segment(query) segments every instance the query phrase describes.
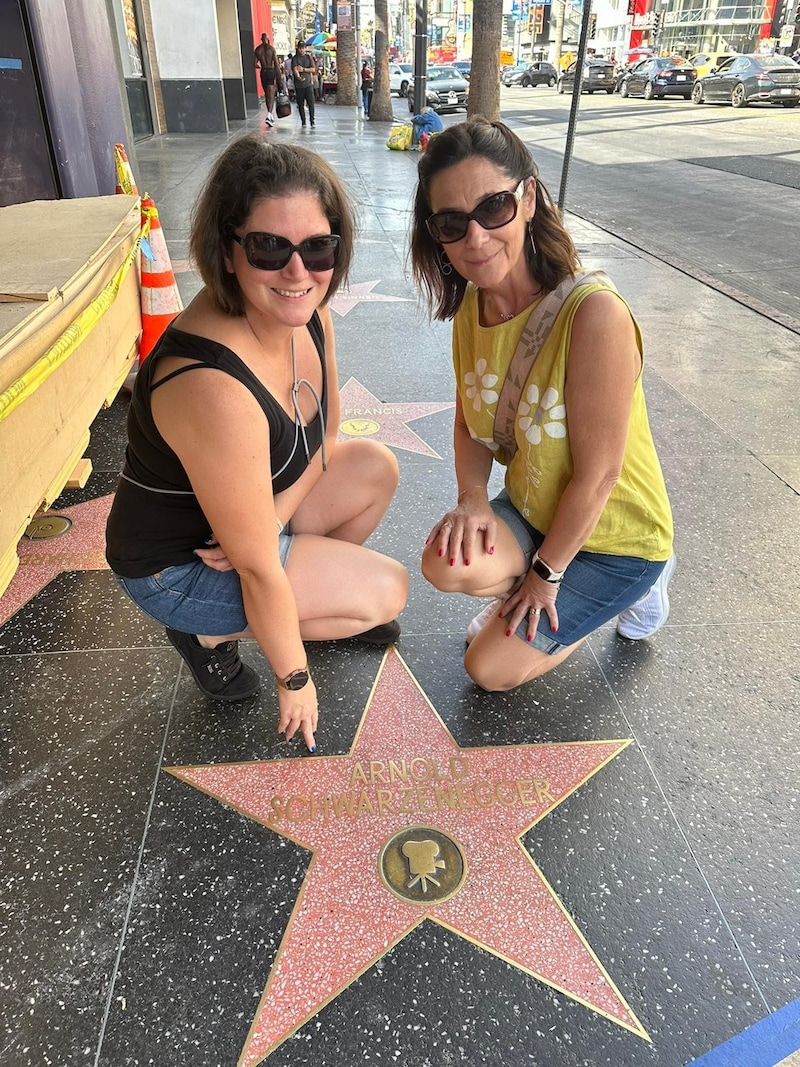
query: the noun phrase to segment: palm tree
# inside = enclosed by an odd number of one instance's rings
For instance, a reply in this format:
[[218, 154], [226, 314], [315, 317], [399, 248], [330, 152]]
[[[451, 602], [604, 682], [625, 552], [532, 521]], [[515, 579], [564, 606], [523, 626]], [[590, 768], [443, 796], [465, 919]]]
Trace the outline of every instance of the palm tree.
[[388, 0], [375, 0], [374, 69], [373, 92], [369, 115], [370, 121], [393, 122], [393, 112], [391, 100], [388, 61], [388, 31], [389, 27]]
[[351, 28], [347, 30], [339, 29], [337, 33], [337, 82], [336, 105], [356, 106], [358, 102], [357, 85], [355, 30]]
[[473, 5], [473, 48], [468, 105], [468, 120], [480, 116], [493, 121], [500, 119], [500, 87], [498, 62], [501, 39], [503, 0], [481, 0]]

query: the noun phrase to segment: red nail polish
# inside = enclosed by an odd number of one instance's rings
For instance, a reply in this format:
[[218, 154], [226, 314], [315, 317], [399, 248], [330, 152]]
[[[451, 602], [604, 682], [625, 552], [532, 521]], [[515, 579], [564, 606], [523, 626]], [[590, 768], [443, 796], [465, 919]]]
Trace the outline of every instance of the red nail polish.
[[556, 627], [552, 627], [552, 632], [554, 632], [554, 633], [558, 631], [558, 626], [554, 626]]
[[489, 554], [493, 554], [495, 549], [492, 545], [489, 549]]
[[438, 553], [438, 554], [440, 558], [444, 556], [444, 550], [442, 550], [440, 549]]
[[512, 635], [512, 631], [511, 630], [507, 630], [505, 634], [506, 637], [510, 637]]
[[465, 562], [465, 566], [469, 566], [470, 565], [470, 561], [469, 559], [465, 559], [464, 564]]
[[450, 557], [449, 564], [451, 567], [454, 566], [455, 563], [455, 559]]
[[528, 643], [532, 642], [533, 638], [533, 635], [529, 635], [531, 634], [527, 635], [527, 639]]

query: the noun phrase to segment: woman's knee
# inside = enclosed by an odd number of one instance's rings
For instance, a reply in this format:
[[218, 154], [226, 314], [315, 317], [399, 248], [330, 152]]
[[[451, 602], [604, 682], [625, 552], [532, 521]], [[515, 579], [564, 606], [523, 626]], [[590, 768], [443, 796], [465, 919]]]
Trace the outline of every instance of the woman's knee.
[[383, 613], [387, 617], [380, 622], [387, 622], [399, 615], [405, 606], [408, 597], [409, 585], [409, 574], [405, 567], [399, 562], [388, 557], [383, 557], [384, 561], [378, 579], [380, 586], [379, 600], [383, 607]]
[[[496, 645], [492, 644], [481, 648], [481, 642], [474, 641], [468, 648], [464, 658], [465, 669], [472, 681], [487, 692], [508, 692], [549, 671], [556, 663], [551, 657], [526, 647], [519, 647], [519, 656], [515, 655], [517, 644], [510, 646], [506, 654], [498, 654]], [[519, 638], [512, 637], [503, 640], [519, 643]]]
[[361, 479], [387, 492], [389, 497], [393, 496], [399, 482], [399, 465], [396, 457], [390, 449], [379, 442], [367, 440], [346, 442], [349, 460], [356, 468]]
[[457, 587], [455, 570], [449, 567], [449, 562], [439, 555], [436, 543], [426, 545], [421, 558], [421, 572], [424, 578], [436, 589], [443, 592], [456, 592], [461, 590]]
[[435, 588], [440, 591], [449, 593], [458, 592], [470, 595], [482, 595], [482, 591], [477, 578], [478, 571], [466, 568], [462, 565], [450, 566], [448, 557], [439, 557], [437, 544], [426, 545], [421, 558], [421, 571], [425, 579]]
[[464, 665], [466, 672], [472, 681], [483, 690], [489, 692], [505, 692], [515, 688], [520, 684], [520, 680], [512, 679], [503, 666], [498, 664], [496, 659], [480, 652], [472, 644], [467, 650], [464, 657]]

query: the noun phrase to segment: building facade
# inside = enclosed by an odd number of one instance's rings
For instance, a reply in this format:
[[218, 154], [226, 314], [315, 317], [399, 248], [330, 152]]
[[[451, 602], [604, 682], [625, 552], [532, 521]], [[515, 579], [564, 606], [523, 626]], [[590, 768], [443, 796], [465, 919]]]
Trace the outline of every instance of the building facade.
[[0, 67], [0, 143], [7, 147], [0, 158], [0, 205], [39, 199], [102, 195], [115, 192], [114, 144], [123, 142], [133, 163], [136, 140], [153, 134], [227, 131], [229, 121], [243, 119], [259, 102], [253, 51], [263, 32], [274, 42], [279, 55], [288, 54], [296, 38], [298, 7], [290, 0], [191, 0], [129, 0], [0, 0], [0, 37], [4, 59]]

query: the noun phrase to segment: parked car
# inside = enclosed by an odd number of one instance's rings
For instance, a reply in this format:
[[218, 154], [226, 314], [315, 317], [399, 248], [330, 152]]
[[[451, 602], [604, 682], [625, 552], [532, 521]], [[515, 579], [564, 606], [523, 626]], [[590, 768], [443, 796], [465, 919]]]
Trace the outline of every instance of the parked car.
[[521, 68], [512, 68], [505, 71], [502, 76], [502, 84], [508, 87], [518, 85], [524, 88], [540, 85], [556, 86], [558, 74], [555, 68], [550, 62], [538, 61]]
[[[581, 91], [590, 94], [596, 91], [604, 91], [609, 94], [613, 94], [615, 85], [614, 64], [605, 60], [588, 59], [584, 62], [581, 83]], [[558, 92], [572, 91], [577, 69], [577, 63], [573, 62], [559, 75], [557, 83]]]
[[701, 53], [689, 57], [688, 62], [694, 67], [698, 79], [712, 72], [719, 67], [727, 60], [732, 58], [732, 53], [717, 54]]
[[793, 109], [800, 101], [800, 66], [786, 56], [745, 54], [732, 57], [713, 73], [698, 80], [693, 88], [692, 99], [695, 104], [710, 102], [730, 103], [733, 107], [742, 108], [753, 102], [765, 102]]
[[696, 71], [687, 61], [673, 57], [651, 57], [637, 63], [624, 78], [620, 86], [620, 95], [624, 97], [642, 95], [646, 100], [662, 98], [669, 95], [680, 95], [689, 101], [696, 78]]
[[469, 81], [471, 73], [471, 60], [464, 60], [462, 61], [455, 61], [452, 65], [465, 79]]
[[[469, 83], [452, 65], [436, 65], [428, 67], [427, 74], [426, 97], [426, 104], [438, 112], [467, 107]], [[409, 112], [414, 112], [414, 80], [412, 76], [408, 89]]]
[[412, 78], [413, 68], [411, 64], [403, 63], [389, 63], [390, 93], [396, 93], [403, 98], [407, 95], [409, 84]]

